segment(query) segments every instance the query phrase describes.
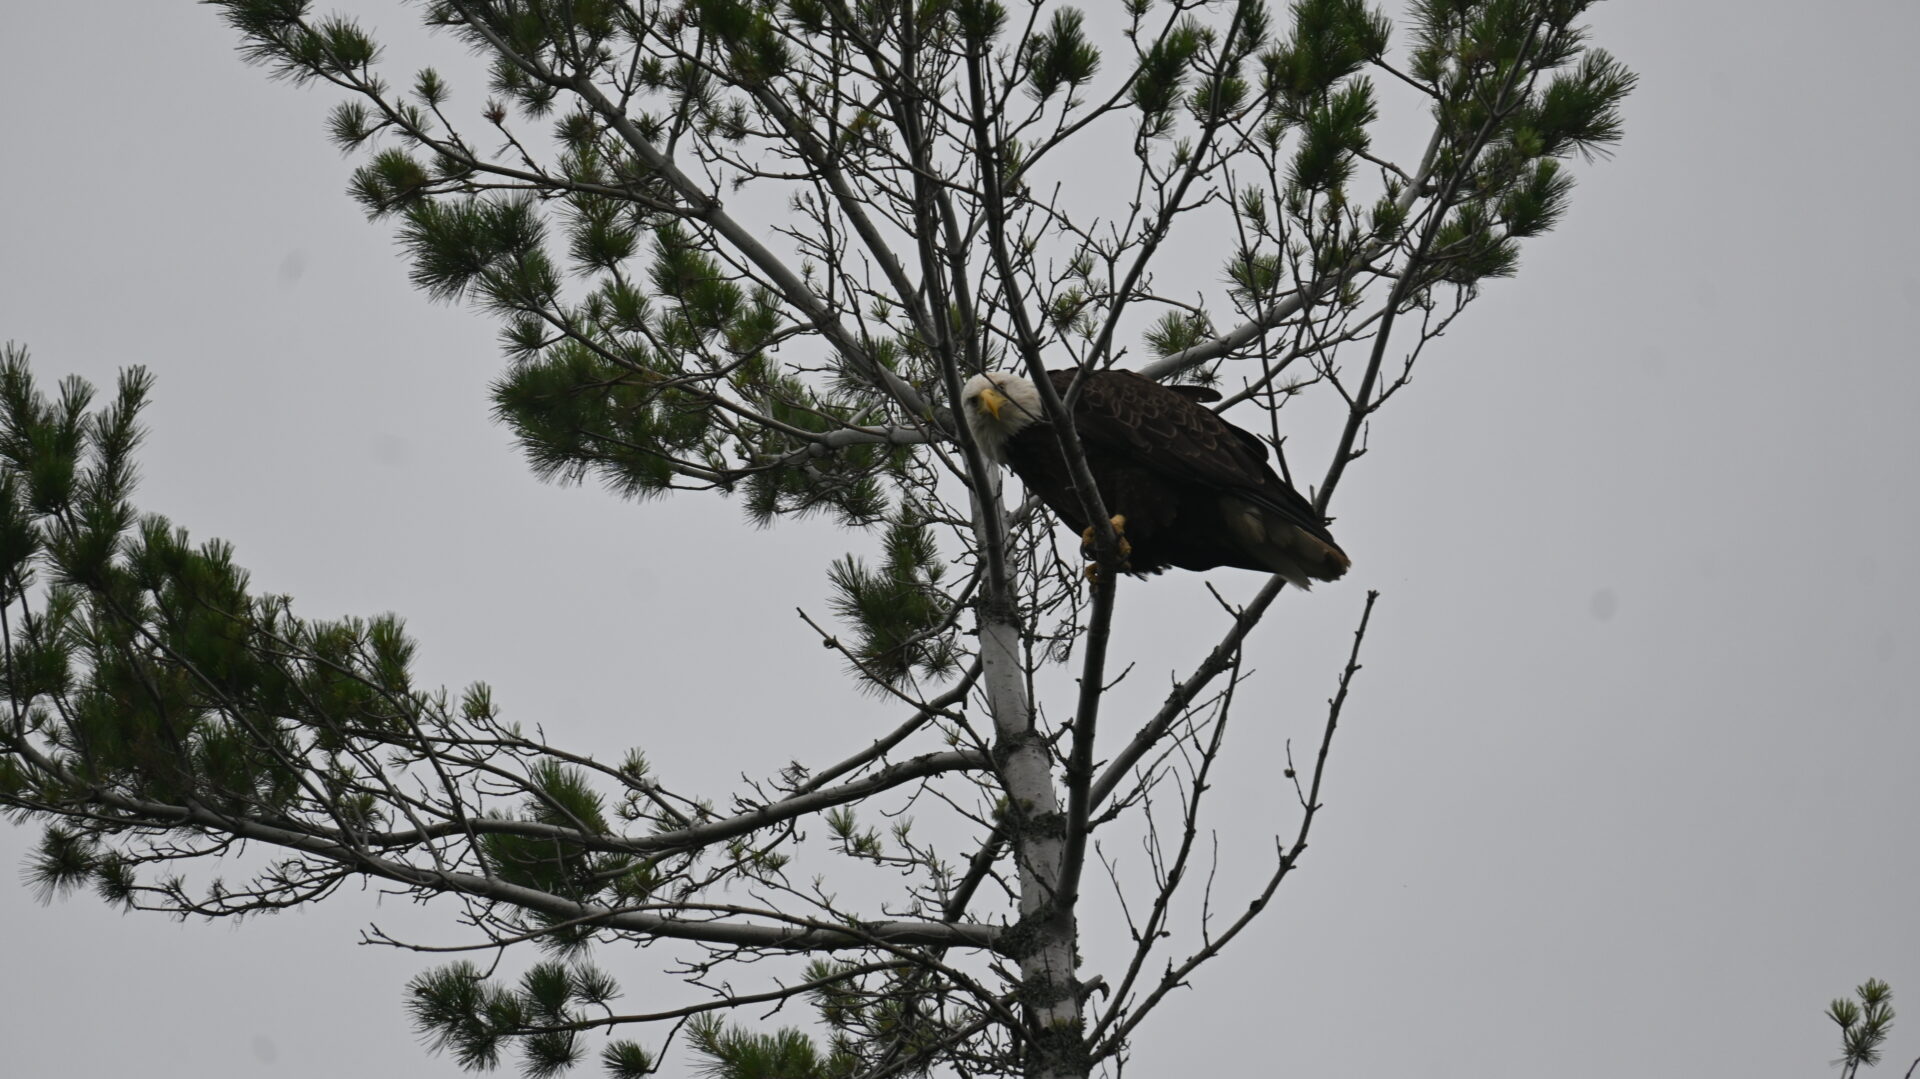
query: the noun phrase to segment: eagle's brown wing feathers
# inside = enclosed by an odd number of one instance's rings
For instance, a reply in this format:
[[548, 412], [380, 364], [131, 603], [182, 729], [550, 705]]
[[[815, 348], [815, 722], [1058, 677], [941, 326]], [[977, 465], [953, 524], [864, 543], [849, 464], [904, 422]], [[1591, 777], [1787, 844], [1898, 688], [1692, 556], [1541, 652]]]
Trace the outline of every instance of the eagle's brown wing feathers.
[[[1217, 393], [1200, 387], [1165, 387], [1131, 371], [1109, 370], [1084, 377], [1075, 411], [1076, 429], [1089, 446], [1124, 452], [1176, 482], [1205, 486], [1255, 501], [1330, 545], [1335, 543], [1312, 506], [1267, 466], [1265, 444], [1255, 436], [1229, 423], [1198, 402], [1219, 398]], [[1076, 371], [1048, 372], [1060, 394], [1067, 393]]]

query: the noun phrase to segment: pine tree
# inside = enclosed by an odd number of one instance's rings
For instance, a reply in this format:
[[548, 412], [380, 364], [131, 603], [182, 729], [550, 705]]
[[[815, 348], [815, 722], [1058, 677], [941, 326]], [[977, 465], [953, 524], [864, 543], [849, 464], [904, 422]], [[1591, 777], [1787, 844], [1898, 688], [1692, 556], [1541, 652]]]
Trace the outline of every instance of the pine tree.
[[[1591, 159], [1616, 143], [1632, 73], [1586, 40], [1582, 0], [1414, 0], [1400, 28], [1361, 0], [1299, 0], [1281, 14], [1258, 2], [1131, 0], [1111, 8], [971, 0], [426, 0], [417, 11], [482, 58], [484, 72], [416, 71], [396, 85], [370, 32], [299, 0], [208, 0], [270, 75], [337, 93], [328, 134], [359, 160], [348, 189], [371, 219], [393, 227], [420, 290], [497, 317], [506, 361], [492, 400], [538, 475], [646, 500], [696, 490], [736, 499], [754, 524], [824, 513], [879, 547], [825, 567], [838, 625], [818, 627], [860, 688], [904, 706], [901, 725], [830, 766], [793, 767], [720, 803], [670, 786], [638, 747], [617, 763], [574, 754], [505, 720], [483, 684], [455, 694], [414, 682], [411, 643], [397, 619], [309, 621], [285, 597], [256, 592], [226, 545], [202, 543], [132, 502], [146, 373], [130, 370], [104, 405], [76, 379], [44, 391], [17, 347], [0, 362], [0, 614], [9, 710], [0, 720], [0, 804], [44, 830], [30, 878], [50, 895], [86, 886], [121, 907], [222, 918], [301, 906], [357, 879], [460, 900], [478, 934], [544, 953], [517, 977], [462, 961], [426, 969], [409, 987], [413, 1022], [462, 1065], [555, 1076], [593, 1057], [609, 1076], [649, 1075], [675, 1050], [713, 1076], [1084, 1075], [1116, 1064], [1157, 1006], [1255, 919], [1303, 855], [1375, 596], [1369, 592], [1312, 761], [1285, 770], [1301, 811], [1263, 889], [1185, 954], [1166, 954], [1251, 631], [1284, 585], [1268, 581], [1146, 720], [1108, 738], [1108, 639], [1126, 583], [1059, 555], [1045, 509], [1010, 499], [954, 411], [960, 383], [980, 370], [1129, 367], [1155, 378], [1218, 385], [1239, 423], [1279, 436], [1282, 407], [1330, 409], [1339, 419], [1311, 489], [1322, 512], [1428, 345], [1567, 208], [1573, 156]], [[1121, 898], [1135, 947], [1119, 969], [1083, 971], [1078, 926], [1094, 829], [1147, 837], [1152, 879]], [[685, 1005], [622, 1016], [596, 945], [662, 939], [697, 949]], [[854, 862], [892, 870], [900, 890], [855, 908], [812, 880]], [[1385, 108], [1428, 117], [1423, 150], [1397, 163], [1373, 141]], [[1221, 252], [1213, 279], [1180, 280], [1157, 261], [1177, 233]], [[278, 854], [237, 884], [210, 873], [240, 841]], [[752, 1006], [810, 1002], [810, 1026], [763, 1029]], [[1054, 668], [1078, 679], [1048, 719], [1034, 693]], [[953, 818], [925, 828], [885, 815], [913, 796]]]

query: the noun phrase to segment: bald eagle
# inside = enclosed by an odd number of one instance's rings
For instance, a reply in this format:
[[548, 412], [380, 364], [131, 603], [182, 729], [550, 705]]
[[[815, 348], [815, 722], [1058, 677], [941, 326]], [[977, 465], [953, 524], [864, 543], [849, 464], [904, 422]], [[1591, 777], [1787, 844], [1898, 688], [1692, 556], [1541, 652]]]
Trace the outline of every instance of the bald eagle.
[[[1279, 574], [1298, 587], [1340, 578], [1351, 564], [1312, 506], [1268, 465], [1266, 443], [1203, 406], [1221, 395], [1199, 386], [1165, 386], [1127, 370], [1086, 373], [1070, 410], [1094, 481], [1127, 546], [1125, 571], [1152, 574], [1171, 567], [1197, 571], [1229, 566]], [[1011, 373], [976, 375], [962, 387], [962, 411], [977, 443], [990, 461], [1008, 466], [1035, 496], [1090, 544], [1092, 532], [1035, 384]], [[1078, 372], [1064, 369], [1047, 373], [1063, 399]]]

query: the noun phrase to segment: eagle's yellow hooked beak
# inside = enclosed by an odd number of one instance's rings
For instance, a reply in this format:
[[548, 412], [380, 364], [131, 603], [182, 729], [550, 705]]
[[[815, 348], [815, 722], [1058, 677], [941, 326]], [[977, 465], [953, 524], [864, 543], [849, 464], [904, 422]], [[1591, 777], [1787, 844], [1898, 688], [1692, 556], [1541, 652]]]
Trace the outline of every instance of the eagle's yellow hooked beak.
[[1001, 419], [1001, 409], [1007, 402], [1007, 398], [993, 387], [982, 388], [978, 396], [979, 407], [997, 422]]

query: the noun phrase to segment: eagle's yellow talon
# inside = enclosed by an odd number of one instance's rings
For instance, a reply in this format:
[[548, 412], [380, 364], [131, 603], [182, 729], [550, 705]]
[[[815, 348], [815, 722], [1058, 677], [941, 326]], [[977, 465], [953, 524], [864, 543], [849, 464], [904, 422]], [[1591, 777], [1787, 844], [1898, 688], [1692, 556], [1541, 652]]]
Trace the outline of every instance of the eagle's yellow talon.
[[[1130, 558], [1133, 548], [1124, 533], [1126, 519], [1124, 515], [1117, 514], [1110, 517], [1110, 524], [1116, 535], [1117, 569], [1124, 572], [1130, 569]], [[1096, 549], [1095, 528], [1090, 526], [1083, 532], [1082, 555], [1089, 562], [1086, 571], [1088, 581], [1098, 581], [1098, 571]]]

